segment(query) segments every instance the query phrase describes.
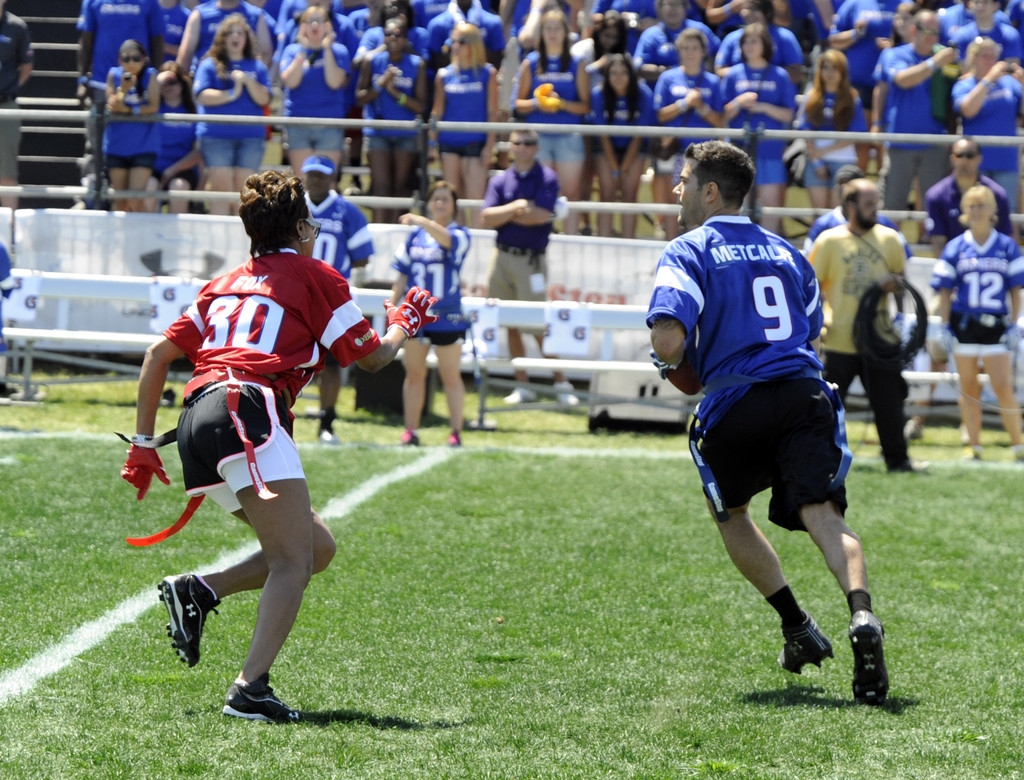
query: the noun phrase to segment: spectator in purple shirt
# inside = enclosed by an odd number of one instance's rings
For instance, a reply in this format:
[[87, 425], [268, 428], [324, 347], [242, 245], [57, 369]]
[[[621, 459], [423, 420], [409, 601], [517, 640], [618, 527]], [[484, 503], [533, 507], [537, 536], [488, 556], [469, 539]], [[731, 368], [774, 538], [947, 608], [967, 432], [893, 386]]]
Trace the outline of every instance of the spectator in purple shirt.
[[[546, 252], [559, 195], [559, 181], [553, 170], [537, 162], [539, 135], [533, 128], [525, 126], [510, 131], [512, 166], [490, 179], [479, 219], [482, 227], [497, 230], [496, 247], [489, 271], [488, 296], [507, 300], [546, 301], [548, 268]], [[527, 386], [528, 376], [524, 370], [515, 370], [516, 381], [521, 385], [505, 398], [506, 403], [517, 404], [534, 400], [537, 394]], [[578, 399], [562, 373], [555, 373], [555, 384], [559, 402], [565, 405], [577, 405]], [[526, 356], [522, 331], [509, 327], [508, 334], [509, 350], [513, 358]]]
[[995, 181], [979, 173], [983, 160], [980, 147], [972, 137], [963, 137], [956, 140], [951, 149], [950, 157], [953, 173], [939, 181], [926, 191], [925, 202], [928, 215], [925, 225], [935, 254], [939, 256], [947, 243], [964, 232], [965, 228], [960, 221], [962, 195], [971, 187], [979, 183], [989, 187], [995, 195], [998, 220], [996, 227], [1000, 233], [1014, 235], [1011, 223], [1006, 191]]

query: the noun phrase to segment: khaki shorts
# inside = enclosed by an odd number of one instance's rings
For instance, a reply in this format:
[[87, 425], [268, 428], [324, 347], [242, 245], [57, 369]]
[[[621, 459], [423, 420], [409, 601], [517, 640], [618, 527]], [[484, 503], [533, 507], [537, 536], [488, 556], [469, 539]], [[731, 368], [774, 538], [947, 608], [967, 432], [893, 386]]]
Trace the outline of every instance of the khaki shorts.
[[[542, 253], [522, 255], [513, 254], [500, 248], [495, 248], [488, 274], [488, 296], [504, 300], [539, 301], [547, 300], [547, 278], [548, 274], [546, 254]], [[532, 279], [537, 273], [541, 275], [543, 281]]]

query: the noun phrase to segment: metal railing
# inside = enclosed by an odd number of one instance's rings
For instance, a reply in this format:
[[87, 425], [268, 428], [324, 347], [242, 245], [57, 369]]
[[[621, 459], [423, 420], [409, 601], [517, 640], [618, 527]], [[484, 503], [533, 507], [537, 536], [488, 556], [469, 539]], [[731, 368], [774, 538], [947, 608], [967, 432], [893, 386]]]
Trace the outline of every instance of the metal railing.
[[[507, 133], [524, 125], [518, 122], [473, 123], [430, 120], [399, 121], [271, 116], [248, 116], [185, 114], [139, 116], [112, 114], [103, 110], [103, 121], [148, 123], [164, 121], [283, 127], [294, 126], [329, 126], [344, 129], [395, 129], [417, 133], [420, 143], [420, 189], [406, 197], [353, 196], [349, 199], [357, 205], [369, 208], [423, 208], [422, 200], [428, 188], [428, 153], [430, 136], [440, 131]], [[579, 124], [525, 124], [541, 134], [576, 133], [585, 136], [622, 136], [650, 138], [713, 138], [742, 141], [753, 154], [761, 141], [805, 139], [849, 141], [855, 143], [886, 144], [899, 143], [950, 145], [956, 137], [946, 134], [925, 135], [918, 134], [783, 130], [766, 130], [748, 125], [742, 129], [678, 128], [655, 126], [632, 127]], [[0, 188], [0, 195], [20, 195], [56, 199], [77, 198], [98, 201], [120, 198], [146, 198], [164, 201], [235, 201], [238, 192], [205, 191], [201, 193], [134, 190], [114, 190], [106, 186], [101, 171], [94, 170], [91, 187], [27, 185]], [[586, 200], [569, 203], [569, 210], [596, 213], [676, 214], [679, 208], [675, 204], [606, 202]], [[5, 111], [5, 118], [83, 125], [100, 118], [94, 110], [52, 110], [18, 109]], [[760, 207], [753, 192], [747, 210], [751, 217], [772, 216], [798, 219], [816, 217], [831, 210], [808, 207]], [[1014, 136], [972, 136], [980, 145], [1021, 147], [1023, 131]], [[882, 213], [895, 220], [922, 220], [928, 215], [922, 210], [883, 209]], [[55, 132], [55, 128], [26, 126], [22, 132]], [[460, 199], [468, 208], [480, 207], [480, 200]], [[1024, 214], [1013, 214], [1010, 220], [1024, 225]]]

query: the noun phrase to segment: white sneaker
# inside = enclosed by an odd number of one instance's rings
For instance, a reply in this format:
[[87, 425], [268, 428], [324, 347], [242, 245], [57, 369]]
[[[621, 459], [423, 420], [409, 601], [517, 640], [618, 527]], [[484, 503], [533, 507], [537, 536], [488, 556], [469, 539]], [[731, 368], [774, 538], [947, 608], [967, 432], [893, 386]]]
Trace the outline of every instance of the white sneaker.
[[558, 391], [557, 398], [558, 403], [564, 406], [574, 407], [580, 403], [579, 399], [574, 393], [574, 388], [569, 381], [556, 382], [553, 386]]
[[517, 404], [531, 402], [536, 400], [537, 396], [535, 391], [525, 388], [516, 388], [513, 392], [504, 398], [504, 402], [508, 404]]
[[340, 442], [336, 435], [330, 431], [324, 430], [319, 433], [319, 442], [323, 444], [336, 445], [340, 444]]

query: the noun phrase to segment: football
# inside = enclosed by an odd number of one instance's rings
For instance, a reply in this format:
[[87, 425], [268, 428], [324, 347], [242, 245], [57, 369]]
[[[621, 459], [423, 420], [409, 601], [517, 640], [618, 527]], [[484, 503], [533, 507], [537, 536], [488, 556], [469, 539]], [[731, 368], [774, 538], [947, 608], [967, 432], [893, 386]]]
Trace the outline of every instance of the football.
[[684, 359], [676, 368], [668, 370], [666, 378], [679, 390], [687, 395], [698, 395], [704, 387], [690, 361]]

